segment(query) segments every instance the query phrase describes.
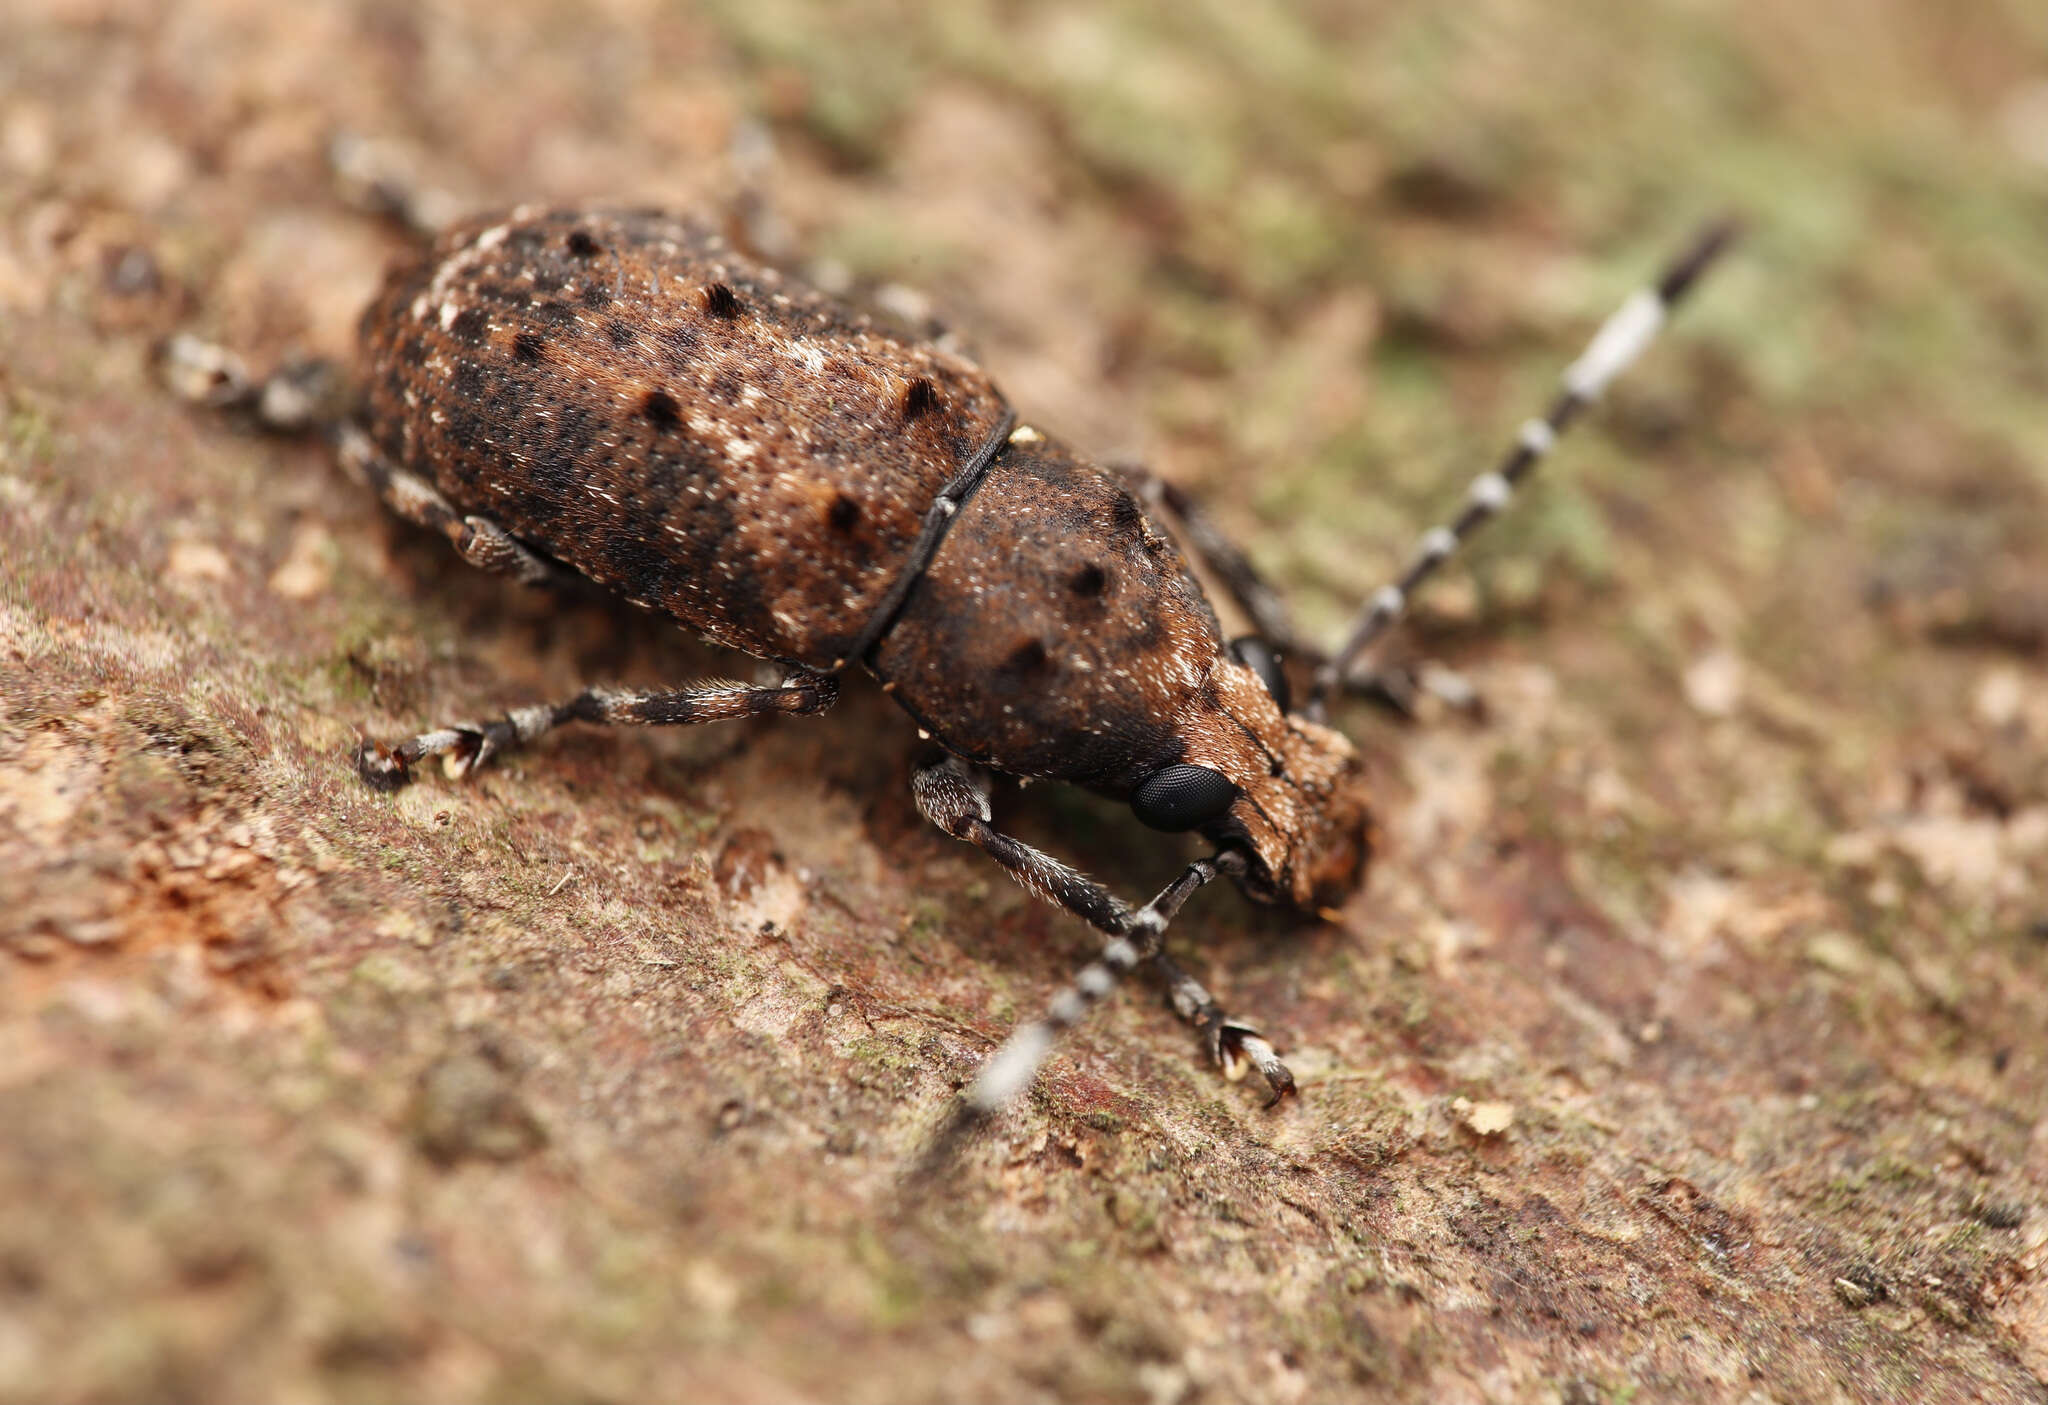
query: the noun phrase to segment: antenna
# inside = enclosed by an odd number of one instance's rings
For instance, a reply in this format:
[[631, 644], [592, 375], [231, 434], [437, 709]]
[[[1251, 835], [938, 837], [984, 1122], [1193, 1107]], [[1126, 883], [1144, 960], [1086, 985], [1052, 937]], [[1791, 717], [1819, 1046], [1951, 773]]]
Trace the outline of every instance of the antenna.
[[1356, 617], [1339, 649], [1315, 673], [1311, 706], [1320, 711], [1348, 677], [1362, 655], [1404, 615], [1414, 590], [1439, 568], [1468, 537], [1505, 507], [1516, 489], [1580, 413], [1599, 399], [1608, 384], [1650, 345], [1680, 299], [1740, 232], [1737, 220], [1723, 219], [1706, 227], [1653, 285], [1638, 290], [1604, 323], [1583, 352], [1565, 371], [1559, 392], [1545, 415], [1524, 422], [1513, 446], [1498, 466], [1471, 481], [1464, 506], [1455, 518], [1426, 532], [1403, 575], [1373, 593]]

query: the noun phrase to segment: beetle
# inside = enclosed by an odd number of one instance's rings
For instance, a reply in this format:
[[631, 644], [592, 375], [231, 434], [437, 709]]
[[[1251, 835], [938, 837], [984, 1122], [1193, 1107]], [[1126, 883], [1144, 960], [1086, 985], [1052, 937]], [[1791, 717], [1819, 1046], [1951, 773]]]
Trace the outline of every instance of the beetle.
[[[1325, 716], [1422, 581], [1502, 506], [1562, 432], [1651, 341], [1671, 309], [1733, 237], [1732, 223], [1715, 224], [1599, 329], [1543, 416], [1526, 422], [1503, 463], [1475, 479], [1456, 518], [1426, 533], [1405, 573], [1372, 596], [1337, 650], [1317, 656], [1294, 640], [1277, 598], [1186, 494], [1143, 473], [1101, 469], [1018, 417], [984, 370], [961, 354], [895, 331], [742, 254], [711, 228], [655, 210], [523, 207], [459, 223], [390, 277], [360, 322], [363, 389], [357, 409], [332, 426], [342, 460], [400, 516], [444, 534], [470, 563], [532, 583], [579, 574], [725, 645], [783, 666], [779, 685], [709, 682], [660, 693], [591, 688], [566, 701], [360, 747], [354, 764], [369, 785], [395, 790], [429, 757], [458, 778], [568, 722], [681, 726], [765, 714], [815, 715], [834, 705], [846, 670], [864, 668], [939, 748], [913, 779], [914, 802], [933, 825], [985, 851], [1027, 889], [1093, 925], [1107, 941], [1039, 1020], [1020, 1027], [984, 1066], [960, 1105], [971, 1118], [992, 1115], [1029, 1083], [1057, 1035], [1138, 966], [1149, 966], [1228, 1076], [1258, 1068], [1276, 1102], [1295, 1089], [1289, 1069], [1253, 1025], [1231, 1018], [1162, 948], [1167, 925], [1193, 891], [1226, 873], [1253, 899], [1327, 916], [1361, 885], [1372, 846], [1371, 809], [1357, 749]], [[1077, 784], [1124, 803], [1153, 830], [1198, 833], [1210, 849], [1149, 903], [1134, 907], [1069, 865], [995, 828], [987, 794], [992, 773]], [[216, 403], [248, 403], [275, 426], [311, 417], [289, 371], [258, 384], [223, 352], [181, 339], [171, 361]], [[1166, 518], [1234, 597], [1259, 632], [1230, 640], [1170, 530]], [[1294, 705], [1284, 655], [1312, 664], [1310, 694]]]

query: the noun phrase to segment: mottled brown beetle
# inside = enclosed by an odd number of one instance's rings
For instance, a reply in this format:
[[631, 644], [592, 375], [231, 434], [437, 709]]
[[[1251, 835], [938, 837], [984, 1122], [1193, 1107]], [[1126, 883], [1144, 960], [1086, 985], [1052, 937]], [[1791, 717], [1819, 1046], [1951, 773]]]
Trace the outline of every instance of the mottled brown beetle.
[[[1278, 1099], [1294, 1088], [1288, 1069], [1253, 1028], [1233, 1020], [1161, 950], [1165, 927], [1193, 890], [1227, 872], [1255, 899], [1326, 913], [1359, 887], [1369, 851], [1370, 815], [1356, 750], [1321, 719], [1331, 694], [1356, 680], [1365, 648], [1401, 614], [1411, 591], [1505, 501], [1562, 430], [1653, 337], [1669, 309], [1730, 238], [1720, 225], [1610, 319], [1569, 372], [1547, 416], [1526, 423], [1507, 461], [1475, 481], [1461, 515], [1426, 535], [1408, 572], [1375, 595], [1335, 654], [1315, 656], [1294, 643], [1276, 598], [1182, 494], [1141, 474], [1117, 475], [1091, 465], [1015, 417], [985, 372], [961, 356], [886, 331], [827, 297], [743, 257], [705, 228], [654, 211], [523, 208], [453, 227], [419, 260], [393, 274], [361, 323], [366, 395], [336, 431], [342, 456], [401, 516], [444, 533], [470, 563], [536, 583], [572, 571], [789, 672], [779, 687], [716, 683], [656, 694], [591, 689], [564, 703], [361, 748], [356, 765], [371, 785], [396, 789], [433, 755], [457, 776], [568, 721], [672, 725], [831, 707], [845, 667], [862, 665], [945, 751], [913, 780], [918, 808], [945, 832], [983, 848], [1029, 889], [1109, 935], [1100, 958], [986, 1064], [963, 1106], [969, 1116], [995, 1111], [1029, 1081], [1056, 1035], [1141, 963], [1159, 971], [1173, 1005], [1232, 1077], [1256, 1065]], [[1153, 829], [1198, 832], [1215, 848], [1142, 909], [991, 825], [989, 772], [1075, 783], [1127, 803]], [[289, 376], [255, 386], [221, 352], [181, 341], [172, 364], [220, 401], [248, 400], [279, 424], [306, 417]], [[1261, 632], [1226, 642], [1215, 611], [1147, 502], [1174, 519]], [[1281, 651], [1313, 661], [1314, 695], [1292, 709]]]

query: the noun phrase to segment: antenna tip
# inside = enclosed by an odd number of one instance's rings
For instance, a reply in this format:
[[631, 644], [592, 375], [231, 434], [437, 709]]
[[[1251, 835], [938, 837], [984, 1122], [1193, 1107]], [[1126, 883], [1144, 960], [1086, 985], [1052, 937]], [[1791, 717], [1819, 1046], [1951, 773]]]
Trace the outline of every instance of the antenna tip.
[[1745, 226], [1740, 216], [1731, 212], [1711, 221], [1704, 226], [1684, 255], [1671, 265], [1658, 283], [1656, 292], [1667, 309], [1683, 296], [1712, 262], [1741, 237]]

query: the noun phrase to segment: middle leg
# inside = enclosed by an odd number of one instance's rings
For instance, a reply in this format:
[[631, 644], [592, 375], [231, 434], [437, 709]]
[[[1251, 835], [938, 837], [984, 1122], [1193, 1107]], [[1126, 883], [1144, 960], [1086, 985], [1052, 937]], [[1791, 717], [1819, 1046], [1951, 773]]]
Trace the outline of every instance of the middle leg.
[[368, 739], [358, 747], [355, 759], [359, 776], [373, 788], [385, 791], [400, 789], [412, 780], [412, 767], [423, 759], [441, 755], [452, 778], [463, 779], [494, 756], [532, 744], [557, 727], [576, 720], [606, 725], [693, 725], [774, 713], [813, 715], [825, 711], [838, 699], [839, 685], [834, 677], [802, 670], [777, 686], [754, 686], [720, 681], [662, 693], [590, 688], [565, 702], [515, 709], [495, 722], [462, 724], [418, 734], [390, 748]]

